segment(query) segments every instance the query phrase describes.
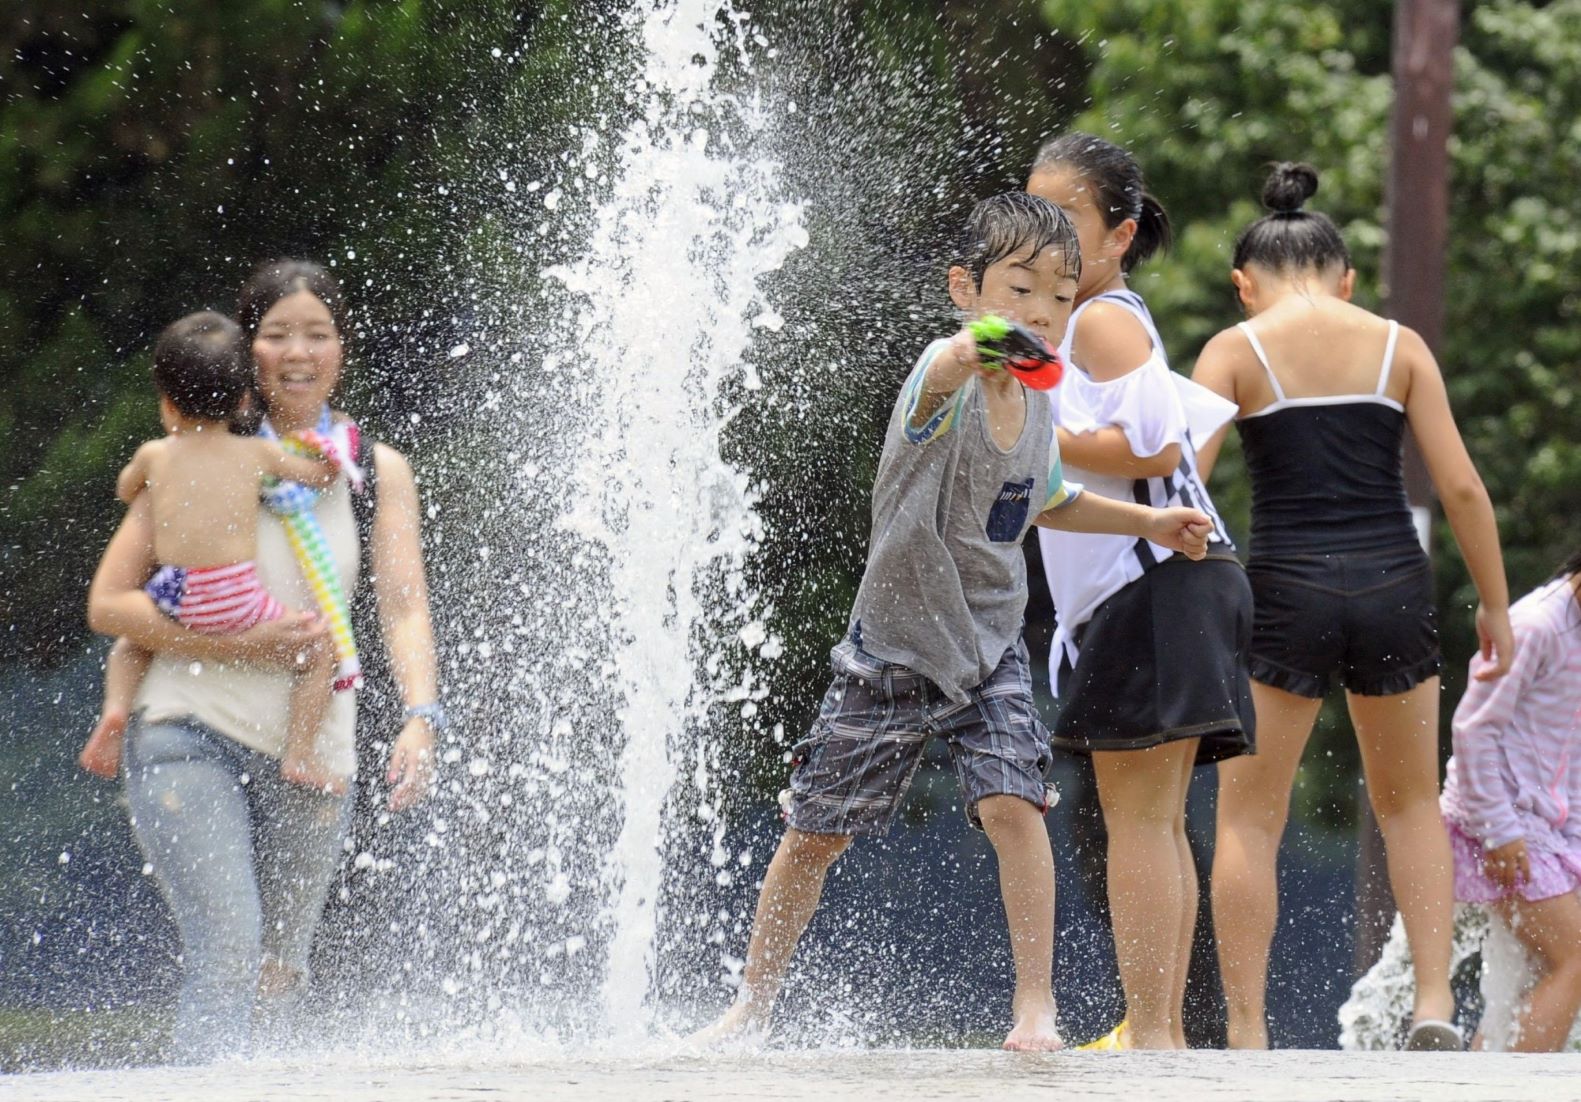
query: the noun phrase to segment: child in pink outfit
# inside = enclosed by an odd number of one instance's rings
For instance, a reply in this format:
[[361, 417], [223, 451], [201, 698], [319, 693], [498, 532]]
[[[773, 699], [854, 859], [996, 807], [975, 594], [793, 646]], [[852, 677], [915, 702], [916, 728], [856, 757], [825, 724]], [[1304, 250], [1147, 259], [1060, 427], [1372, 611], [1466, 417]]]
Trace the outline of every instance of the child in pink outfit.
[[1491, 905], [1524, 945], [1541, 974], [1518, 1021], [1517, 1051], [1556, 1051], [1564, 1042], [1581, 1007], [1581, 758], [1581, 551], [1576, 553], [1556, 578], [1527, 595], [1510, 609], [1517, 645], [1512, 667], [1502, 679], [1478, 680], [1483, 658], [1472, 659], [1472, 678], [1452, 721], [1454, 754], [1449, 763], [1441, 803], [1454, 851], [1456, 899], [1463, 902]]

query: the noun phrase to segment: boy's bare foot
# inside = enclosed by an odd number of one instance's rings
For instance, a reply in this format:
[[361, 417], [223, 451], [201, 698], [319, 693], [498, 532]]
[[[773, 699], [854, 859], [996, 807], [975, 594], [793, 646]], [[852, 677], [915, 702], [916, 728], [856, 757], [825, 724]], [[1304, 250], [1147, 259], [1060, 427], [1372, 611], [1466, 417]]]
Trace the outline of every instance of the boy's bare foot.
[[1012, 1029], [1001, 1046], [1008, 1051], [1038, 1052], [1057, 1051], [1063, 1049], [1064, 1045], [1057, 1028], [1055, 1010], [1052, 1002], [1046, 1002], [1017, 1011]]
[[95, 727], [79, 755], [79, 765], [89, 773], [107, 779], [115, 779], [118, 773], [124, 735], [128, 722], [126, 714], [118, 712], [106, 712]]
[[749, 1004], [738, 1000], [715, 1022], [691, 1034], [686, 1040], [688, 1046], [704, 1049], [727, 1047], [754, 1047], [763, 1043], [768, 1038], [768, 1017]]
[[344, 795], [347, 790], [347, 779], [324, 767], [313, 753], [298, 755], [288, 751], [282, 760], [280, 769], [282, 778], [291, 784], [312, 789], [325, 794], [337, 796]]

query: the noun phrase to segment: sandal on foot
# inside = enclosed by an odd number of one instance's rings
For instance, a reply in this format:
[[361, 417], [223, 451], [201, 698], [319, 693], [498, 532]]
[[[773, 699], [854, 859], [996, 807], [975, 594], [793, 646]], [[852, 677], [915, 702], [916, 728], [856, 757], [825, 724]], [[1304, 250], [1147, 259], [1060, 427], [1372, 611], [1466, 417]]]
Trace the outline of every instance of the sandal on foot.
[[1424, 1019], [1413, 1024], [1407, 1037], [1404, 1047], [1406, 1051], [1462, 1051], [1464, 1047], [1464, 1038], [1461, 1030], [1451, 1022], [1434, 1019]]
[[1081, 1052], [1110, 1052], [1131, 1051], [1132, 1045], [1128, 1021], [1122, 1020], [1115, 1028], [1105, 1035], [1095, 1040], [1079, 1046], [1076, 1051]]

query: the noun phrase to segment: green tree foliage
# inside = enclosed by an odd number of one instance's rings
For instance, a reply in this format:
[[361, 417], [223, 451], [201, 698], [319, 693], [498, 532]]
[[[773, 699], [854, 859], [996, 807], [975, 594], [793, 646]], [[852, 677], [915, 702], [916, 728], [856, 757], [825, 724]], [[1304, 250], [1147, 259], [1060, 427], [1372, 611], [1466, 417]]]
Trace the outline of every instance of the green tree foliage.
[[[1445, 369], [1459, 421], [1497, 504], [1513, 584], [1518, 592], [1544, 576], [1581, 542], [1581, 288], [1581, 209], [1574, 188], [1581, 164], [1581, 1], [1565, 0], [1545, 5], [1501, 3], [1478, 5], [1469, 16], [1457, 65], [1457, 87]], [[1463, 574], [1452, 575], [1460, 608], [1470, 600]]]
[[[94, 562], [119, 513], [112, 494], [113, 472], [158, 425], [146, 375], [148, 347], [161, 326], [193, 308], [228, 308], [246, 271], [269, 256], [300, 254], [328, 259], [354, 291], [366, 404], [389, 410], [413, 403], [426, 362], [425, 325], [455, 297], [454, 265], [475, 225], [457, 214], [462, 196], [444, 181], [475, 182], [479, 124], [511, 86], [537, 87], [587, 65], [565, 63], [578, 50], [585, 5], [477, 0], [452, 5], [408, 0], [262, 0], [224, 5], [197, 0], [41, 0], [10, 7], [0, 27], [0, 217], [7, 254], [0, 289], [0, 575], [0, 654], [53, 661], [81, 643], [83, 596]], [[575, 87], [524, 102], [523, 118], [553, 132], [553, 109], [577, 106]]]

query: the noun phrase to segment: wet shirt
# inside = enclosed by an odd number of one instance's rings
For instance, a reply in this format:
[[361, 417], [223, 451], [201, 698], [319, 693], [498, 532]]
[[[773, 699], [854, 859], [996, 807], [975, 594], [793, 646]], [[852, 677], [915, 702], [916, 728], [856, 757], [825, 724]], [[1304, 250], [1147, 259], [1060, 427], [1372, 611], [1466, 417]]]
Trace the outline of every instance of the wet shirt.
[[878, 659], [905, 666], [926, 677], [958, 702], [991, 674], [1021, 631], [1027, 593], [1022, 538], [1039, 512], [1069, 504], [1082, 489], [1063, 480], [1058, 453], [1047, 429], [1050, 415], [1048, 394], [1025, 388], [1025, 423], [1020, 437], [1009, 451], [997, 446], [988, 428], [985, 395], [974, 376], [921, 427], [909, 424], [922, 394], [926, 367], [947, 342], [939, 341], [927, 348], [910, 374], [892, 413], [874, 487], [868, 561], [851, 616], [851, 634], [861, 648]]

